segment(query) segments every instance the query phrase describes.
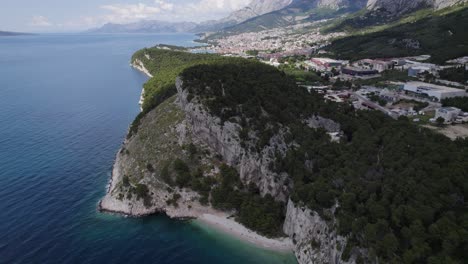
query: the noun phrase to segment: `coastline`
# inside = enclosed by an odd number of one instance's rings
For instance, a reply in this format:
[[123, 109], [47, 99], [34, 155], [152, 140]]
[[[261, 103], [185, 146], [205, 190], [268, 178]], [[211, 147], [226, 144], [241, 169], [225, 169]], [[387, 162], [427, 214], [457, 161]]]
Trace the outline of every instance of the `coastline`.
[[[232, 219], [228, 213], [216, 210], [211, 207], [201, 205], [198, 201], [194, 201], [193, 192], [185, 190], [180, 192], [182, 196], [181, 202], [178, 207], [168, 206], [164, 203], [156, 204], [151, 208], [147, 208], [140, 204], [134, 201], [122, 201], [113, 196], [112, 192], [119, 182], [121, 174], [119, 168], [122, 158], [120, 149], [116, 156], [112, 170], [112, 174], [106, 187], [106, 194], [99, 202], [97, 206], [98, 211], [103, 212], [138, 218], [158, 214], [163, 214], [171, 219], [178, 220], [191, 220], [196, 224], [201, 224], [226, 234], [242, 242], [250, 244], [263, 249], [283, 253], [293, 253], [294, 246], [290, 237], [274, 238], [269, 238], [258, 234]], [[164, 193], [159, 195], [165, 195]]]
[[[143, 73], [150, 78], [153, 78], [153, 76], [144, 65], [141, 61], [137, 59], [138, 60], [133, 61], [130, 65], [137, 70]], [[139, 101], [140, 111], [141, 112], [143, 111], [143, 107], [145, 91], [144, 87], [143, 86]]]
[[[164, 190], [155, 191], [154, 201], [158, 202], [148, 209], [138, 202], [130, 200], [119, 200], [112, 193], [121, 179], [120, 166], [123, 161], [121, 153], [123, 148], [120, 149], [115, 158], [111, 176], [106, 189], [106, 194], [99, 202], [97, 207], [100, 212], [105, 212], [115, 214], [123, 215], [127, 217], [141, 217], [158, 214], [163, 214], [172, 219], [177, 220], [190, 220], [195, 224], [201, 224], [210, 228], [226, 234], [244, 243], [247, 243], [259, 248], [280, 253], [293, 253], [294, 246], [291, 239], [286, 237], [272, 239], [261, 235], [249, 229], [232, 219], [229, 214], [200, 204], [197, 200], [194, 192], [187, 190], [180, 190], [181, 198], [181, 202], [178, 207], [168, 206], [161, 198], [167, 195]], [[134, 61], [131, 65], [136, 69], [146, 74], [147, 76], [152, 77], [141, 61]], [[143, 100], [144, 92], [144, 88], [140, 101], [140, 107]]]

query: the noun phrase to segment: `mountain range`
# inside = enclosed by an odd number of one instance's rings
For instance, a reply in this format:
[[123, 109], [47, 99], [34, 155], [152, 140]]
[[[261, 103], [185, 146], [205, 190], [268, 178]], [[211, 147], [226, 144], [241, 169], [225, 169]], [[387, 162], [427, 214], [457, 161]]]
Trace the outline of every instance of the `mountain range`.
[[213, 32], [208, 35], [215, 37], [246, 32], [256, 31], [292, 25], [305, 22], [340, 17], [346, 14], [352, 14], [358, 12], [367, 14], [377, 12], [378, 16], [389, 17], [398, 17], [422, 9], [432, 8], [436, 10], [462, 3], [467, 2], [467, 0], [354, 0], [252, 0], [249, 5], [232, 13], [225, 18], [198, 23], [192, 22], [171, 22], [155, 20], [148, 20], [127, 24], [119, 24], [109, 23], [99, 28], [89, 30], [88, 33], [171, 33], [190, 32], [192, 33]]
[[189, 22], [171, 22], [155, 20], [148, 20], [127, 24], [119, 24], [109, 23], [99, 28], [89, 30], [88, 33], [170, 33], [191, 32], [195, 33], [211, 31], [217, 31], [243, 22], [249, 19], [269, 13], [283, 8], [291, 4], [294, 0], [252, 0], [249, 5], [239, 10], [233, 12], [228, 16], [219, 20], [212, 20], [199, 23]]
[[4, 31], [0, 31], [0, 36], [10, 36], [25, 35], [29, 35], [28, 33], [14, 32]]

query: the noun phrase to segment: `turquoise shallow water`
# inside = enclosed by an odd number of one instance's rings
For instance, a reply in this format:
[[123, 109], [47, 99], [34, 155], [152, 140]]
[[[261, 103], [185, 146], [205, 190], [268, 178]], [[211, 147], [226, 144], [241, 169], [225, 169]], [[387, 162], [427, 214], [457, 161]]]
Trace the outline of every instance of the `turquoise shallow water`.
[[290, 255], [279, 254], [259, 249], [203, 226], [171, 220], [161, 215], [139, 219], [98, 213], [96, 205], [105, 192], [114, 157], [125, 135], [128, 126], [138, 112], [138, 102], [142, 84], [147, 80], [145, 76], [129, 67], [129, 60], [133, 52], [143, 47], [161, 43], [180, 45], [192, 45], [193, 35], [174, 34], [170, 35], [49, 35], [5, 37], [0, 40], [0, 263], [294, 263], [294, 258]]

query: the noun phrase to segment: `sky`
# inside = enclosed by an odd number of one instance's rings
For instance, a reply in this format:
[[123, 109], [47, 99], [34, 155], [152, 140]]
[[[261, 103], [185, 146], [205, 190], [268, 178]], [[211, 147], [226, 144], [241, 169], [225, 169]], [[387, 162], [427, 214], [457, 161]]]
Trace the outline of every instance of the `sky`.
[[208, 20], [221, 18], [247, 5], [252, 0], [0, 0], [0, 31], [35, 32], [73, 32], [80, 31], [101, 26], [106, 23], [129, 23], [144, 20], [187, 21], [199, 22]]

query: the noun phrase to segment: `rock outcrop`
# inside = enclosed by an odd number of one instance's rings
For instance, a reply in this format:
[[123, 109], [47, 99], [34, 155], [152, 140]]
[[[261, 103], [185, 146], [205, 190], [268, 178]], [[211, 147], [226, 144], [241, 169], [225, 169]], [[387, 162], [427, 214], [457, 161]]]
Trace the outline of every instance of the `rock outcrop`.
[[467, 2], [467, 0], [410, 0], [412, 1], [404, 0], [368, 0], [367, 5], [367, 10], [376, 10], [383, 9], [391, 15], [399, 15], [417, 10], [423, 8], [432, 8], [439, 9], [444, 8], [458, 4]]
[[[336, 221], [333, 215], [338, 205], [336, 205], [332, 208], [323, 212], [329, 214], [331, 220], [327, 221], [316, 212], [309, 209], [304, 206], [300, 206], [289, 200], [287, 205], [286, 218], [283, 227], [284, 233], [290, 236], [293, 241], [295, 247], [294, 252], [300, 264], [323, 264], [321, 263], [346, 264], [357, 263], [358, 258], [365, 263], [374, 263], [376, 262], [366, 258], [368, 252], [363, 249], [354, 249], [350, 252], [346, 253], [347, 239], [337, 234], [335, 227]], [[349, 256], [342, 256], [346, 254]]]
[[[227, 121], [222, 124], [220, 118], [210, 114], [197, 97], [189, 93], [188, 85], [180, 78], [176, 79], [177, 95], [165, 101], [142, 119], [137, 133], [125, 141], [122, 148], [117, 155], [113, 169], [112, 178], [106, 195], [99, 204], [101, 210], [121, 213], [133, 216], [142, 216], [157, 213], [164, 213], [173, 218], [196, 218], [213, 212], [212, 208], [199, 202], [200, 195], [190, 190], [170, 186], [161, 179], [165, 164], [178, 157], [184, 158], [188, 155], [184, 147], [191, 142], [206, 150], [208, 156], [200, 158], [203, 165], [214, 164], [214, 156], [220, 156], [225, 163], [237, 169], [244, 184], [255, 184], [262, 195], [270, 194], [277, 200], [287, 203], [286, 214], [283, 230], [294, 242], [294, 251], [299, 263], [355, 263], [358, 255], [365, 255], [365, 251], [355, 250], [349, 253], [348, 261], [341, 260], [346, 246], [346, 238], [338, 235], [335, 230], [336, 220], [326, 220], [316, 212], [294, 204], [289, 198], [290, 184], [289, 176], [285, 173], [279, 174], [271, 170], [271, 163], [280, 155], [284, 155], [295, 143], [285, 143], [285, 136], [288, 130], [284, 127], [279, 129], [279, 133], [271, 138], [269, 144], [260, 151], [250, 151], [241, 141], [239, 136], [240, 126], [236, 123]], [[315, 115], [303, 121], [312, 128], [319, 128], [336, 133], [340, 133], [340, 125], [332, 120]], [[143, 185], [148, 188], [143, 198], [135, 189]], [[176, 205], [172, 202], [175, 193], [180, 196]], [[335, 206], [327, 213], [333, 218]], [[144, 64], [136, 63], [137, 68], [144, 68]]]
[[258, 16], [281, 9], [287, 6], [293, 2], [293, 0], [252, 0], [249, 5], [243, 8], [232, 13], [227, 17], [220, 21], [232, 21], [236, 23], [240, 23], [245, 21], [251, 18]]
[[[211, 211], [208, 207], [201, 205], [198, 201], [199, 194], [186, 189], [171, 188], [160, 179], [161, 170], [167, 162], [175, 157], [180, 157], [184, 155], [183, 145], [187, 143], [184, 114], [175, 103], [175, 98], [171, 98], [143, 118], [138, 133], [131, 138], [126, 140], [116, 157], [112, 172], [112, 177], [106, 195], [98, 205], [101, 210], [119, 213], [134, 216], [143, 216], [158, 213], [164, 213], [173, 218], [193, 218], [205, 212]], [[140, 184], [148, 187], [147, 197], [138, 197], [134, 187]], [[180, 195], [177, 207], [168, 203], [175, 193]], [[155, 169], [147, 170], [148, 163]]]
[[283, 133], [276, 135], [270, 139], [270, 144], [263, 149], [260, 153], [250, 151], [243, 148], [239, 136], [239, 132], [241, 128], [238, 124], [227, 121], [222, 125], [220, 118], [210, 115], [206, 110], [196, 99], [188, 100], [188, 91], [184, 86], [182, 79], [178, 77], [176, 84], [180, 104], [187, 117], [187, 121], [192, 130], [192, 136], [198, 140], [205, 143], [217, 153], [222, 156], [224, 161], [229, 165], [236, 168], [244, 184], [254, 183], [259, 189], [262, 195], [270, 194], [278, 200], [286, 202], [289, 195], [288, 180], [288, 175], [275, 173], [269, 168], [270, 162], [274, 161], [277, 152], [284, 156], [289, 146], [284, 142]]
[[283, 228], [284, 233], [290, 236], [293, 240], [295, 247], [294, 251], [299, 263], [353, 263], [353, 261], [344, 261], [340, 258], [346, 246], [346, 238], [337, 235], [332, 222], [327, 222], [315, 212], [303, 207], [299, 207], [290, 200], [288, 202], [285, 222]]

